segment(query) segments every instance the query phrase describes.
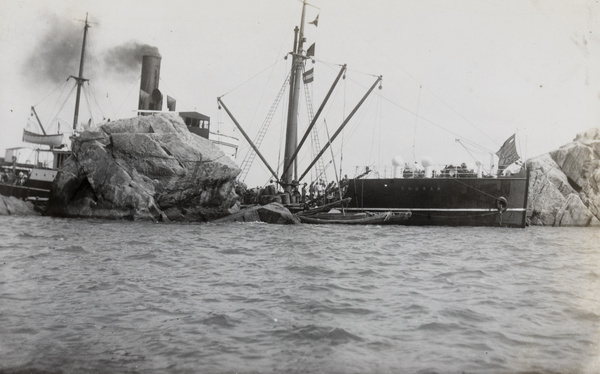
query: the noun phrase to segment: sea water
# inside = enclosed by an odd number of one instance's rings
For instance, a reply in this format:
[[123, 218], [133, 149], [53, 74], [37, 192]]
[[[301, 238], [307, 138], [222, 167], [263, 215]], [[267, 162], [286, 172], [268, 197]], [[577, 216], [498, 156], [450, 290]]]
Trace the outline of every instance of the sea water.
[[196, 224], [164, 224], [112, 221], [61, 219], [42, 217], [0, 217], [0, 373], [489, 373], [600, 373], [600, 230], [596, 228], [562, 228], [530, 227], [525, 229], [445, 227], [276, 225], [258, 223]]

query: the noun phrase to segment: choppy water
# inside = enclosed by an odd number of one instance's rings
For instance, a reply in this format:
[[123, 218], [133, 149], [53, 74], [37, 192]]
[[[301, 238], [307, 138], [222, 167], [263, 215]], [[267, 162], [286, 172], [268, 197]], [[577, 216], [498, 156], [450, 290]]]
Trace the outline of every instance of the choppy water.
[[422, 373], [600, 372], [600, 229], [548, 228], [507, 229], [483, 228], [282, 226], [262, 224], [173, 225], [126, 222], [0, 217], [0, 372], [125, 373]]

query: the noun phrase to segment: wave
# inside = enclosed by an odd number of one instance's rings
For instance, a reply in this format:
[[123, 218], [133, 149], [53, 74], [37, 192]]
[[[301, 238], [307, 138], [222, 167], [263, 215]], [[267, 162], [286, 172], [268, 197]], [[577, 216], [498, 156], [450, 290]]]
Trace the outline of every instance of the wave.
[[274, 333], [283, 339], [301, 342], [304, 341], [319, 341], [324, 340], [333, 345], [349, 343], [350, 342], [360, 342], [364, 340], [357, 335], [351, 333], [342, 328], [336, 327], [334, 328], [322, 326], [310, 325], [294, 327], [288, 330], [280, 330]]
[[84, 247], [77, 245], [72, 245], [63, 248], [59, 248], [55, 250], [58, 252], [61, 252], [72, 253], [76, 254], [87, 253], [86, 249]]
[[205, 325], [210, 325], [227, 328], [233, 328], [240, 322], [225, 314], [216, 313], [212, 313], [208, 316], [199, 322]]

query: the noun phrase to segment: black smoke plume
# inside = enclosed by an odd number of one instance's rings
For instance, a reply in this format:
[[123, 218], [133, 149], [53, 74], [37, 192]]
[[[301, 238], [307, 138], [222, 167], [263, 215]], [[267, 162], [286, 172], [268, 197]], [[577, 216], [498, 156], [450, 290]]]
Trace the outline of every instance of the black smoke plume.
[[141, 70], [142, 58], [144, 55], [161, 56], [157, 48], [149, 45], [136, 42], [130, 42], [119, 46], [114, 47], [107, 51], [104, 57], [104, 62], [110, 70], [116, 73], [128, 75], [134, 74], [139, 75]]
[[42, 80], [57, 83], [65, 80], [70, 75], [78, 75], [79, 69], [79, 62], [83, 37], [83, 23], [79, 24], [59, 20], [58, 16], [50, 14], [45, 17], [49, 27], [41, 41], [35, 46], [24, 67], [27, 76], [37, 80]]
[[[31, 55], [27, 59], [24, 68], [24, 74], [35, 82], [46, 81], [56, 84], [64, 81], [70, 76], [77, 76], [79, 72], [79, 64], [83, 39], [84, 22], [66, 22], [55, 14], [44, 15], [48, 26], [43, 38], [33, 47]], [[143, 55], [161, 56], [157, 47], [133, 41], [111, 48], [96, 56], [97, 61], [102, 61], [101, 71], [119, 76], [136, 76], [140, 74]], [[89, 43], [93, 41], [88, 33], [88, 40], [85, 59], [85, 70], [89, 70], [91, 64]], [[84, 70], [84, 77], [88, 75]]]

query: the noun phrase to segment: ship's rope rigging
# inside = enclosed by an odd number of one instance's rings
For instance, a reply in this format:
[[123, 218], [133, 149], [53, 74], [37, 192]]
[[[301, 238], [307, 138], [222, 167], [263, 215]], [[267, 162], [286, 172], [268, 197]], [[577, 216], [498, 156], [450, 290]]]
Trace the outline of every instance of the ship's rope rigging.
[[[62, 110], [73, 93], [76, 87], [75, 85], [71, 86], [70, 91], [65, 95], [65, 91], [68, 86], [67, 81], [65, 81], [58, 87], [62, 87], [61, 94], [57, 97], [56, 101], [49, 110], [50, 115], [44, 117], [50, 118], [50, 121], [46, 123], [45, 127], [47, 132], [51, 132], [56, 129], [54, 129], [54, 124], [56, 123], [58, 127], [58, 121], [62, 120], [58, 117]], [[34, 107], [40, 106], [45, 100], [41, 100], [43, 101], [38, 102]], [[62, 99], [62, 103], [58, 104], [60, 99]], [[48, 98], [49, 96], [45, 97]]]
[[481, 194], [491, 198], [495, 201], [499, 200], [501, 196], [495, 196], [488, 193], [479, 189], [469, 185], [461, 181], [460, 182], [460, 178], [446, 178], [452, 180], [460, 184], [477, 192]]
[[[69, 82], [73, 76], [68, 76], [68, 79], [63, 80], [52, 89], [49, 93], [32, 106], [38, 108], [48, 101], [52, 97], [56, 97], [53, 103], [43, 109], [44, 113], [41, 113], [43, 118], [50, 118], [45, 124], [48, 132], [56, 131], [57, 132], [70, 132], [68, 126], [62, 131], [55, 127], [60, 127], [60, 122], [66, 122], [59, 117], [65, 108], [77, 85], [72, 85]], [[82, 86], [82, 89], [90, 119], [94, 124], [94, 107], [104, 117], [101, 105], [99, 104], [97, 96], [89, 82], [90, 80], [101, 81], [95, 73], [95, 69], [101, 70], [96, 55], [92, 37], [86, 43], [89, 47], [90, 52], [86, 52], [86, 57], [92, 59], [91, 67], [85, 75], [93, 78], [86, 80]], [[63, 65], [60, 75], [62, 77], [67, 76], [67, 69], [70, 67], [68, 61], [73, 60], [73, 56], [76, 49], [81, 48], [81, 45], [73, 44], [68, 57]], [[71, 86], [69, 91], [65, 96], [68, 86]], [[91, 106], [93, 102], [95, 106]]]
[[[274, 66], [278, 63], [276, 62], [252, 76], [228, 91], [223, 95], [220, 98], [240, 89], [245, 86], [268, 70], [274, 70]], [[314, 62], [317, 61], [323, 65], [333, 70], [333, 66], [339, 67], [344, 65], [330, 63], [320, 60], [310, 59]], [[347, 82], [346, 78], [348, 73], [344, 73], [344, 98], [343, 107], [344, 113], [346, 108], [346, 102]], [[364, 116], [364, 110], [359, 111], [362, 112], [350, 121], [354, 123], [349, 127], [356, 129], [355, 124], [361, 121], [360, 116]], [[281, 166], [281, 152], [284, 142], [280, 141], [279, 143], [280, 147], [279, 154], [278, 152], [279, 159], [277, 163], [277, 172], [278, 174]], [[348, 129], [345, 129], [342, 135], [342, 145], [337, 153], [343, 155], [343, 143], [345, 138], [347, 138]], [[307, 153], [304, 152], [298, 156], [298, 162], [302, 162], [305, 157], [307, 157]], [[326, 117], [333, 106], [328, 104], [323, 115]], [[355, 72], [362, 74], [379, 78], [379, 76], [358, 71], [351, 70], [351, 72]], [[339, 90], [334, 90], [334, 98], [339, 94]], [[340, 176], [342, 171], [342, 162], [340, 162]], [[254, 150], [249, 150], [247, 154], [254, 153]], [[256, 110], [257, 112], [260, 106], [256, 106]], [[352, 79], [350, 80], [354, 83], [358, 83]], [[350, 135], [354, 133], [353, 129]], [[290, 79], [286, 77], [286, 81]], [[261, 97], [264, 96], [264, 91]], [[369, 102], [372, 100], [369, 97]], [[342, 118], [345, 118], [345, 114]], [[248, 130], [252, 130], [249, 127]], [[341, 155], [340, 160], [342, 160]]]
[[[454, 137], [462, 139], [468, 141], [473, 144], [479, 144], [468, 139], [461, 135], [443, 126], [438, 123], [423, 116], [403, 106], [395, 101], [383, 96], [383, 99], [392, 105], [397, 107], [402, 110], [410, 114], [419, 118], [420, 120], [430, 124], [454, 136]], [[492, 152], [491, 149], [487, 151]]]
[[229, 94], [239, 89], [263, 74], [267, 71], [272, 70], [273, 67], [278, 64], [282, 62], [280, 61], [275, 61], [275, 62], [268, 66], [263, 69], [234, 87], [228, 91], [227, 91], [221, 95], [220, 96], [220, 97], [224, 97]]
[[[387, 51], [381, 50], [374, 44], [373, 46], [383, 57], [394, 65], [411, 79], [452, 111], [473, 128], [484, 136], [498, 147], [499, 143], [483, 131], [471, 121], [438, 95], [426, 85], [415, 77], [402, 66], [393, 58], [390, 55]], [[348, 25], [341, 19], [332, 14], [329, 15], [333, 17], [329, 21], [340, 21], [343, 27], [346, 31], [358, 39], [355, 28]], [[455, 133], [448, 129], [423, 117], [419, 116], [419, 118], [434, 125], [439, 128], [456, 136], [464, 139], [464, 137]], [[387, 99], [388, 101], [411, 114], [416, 115], [412, 111], [396, 103], [391, 100]]]
[[[54, 97], [55, 99], [51, 105], [43, 110], [48, 112], [43, 114], [43, 118], [51, 118], [51, 120], [47, 123], [45, 125], [47, 132], [51, 132], [53, 129], [53, 124], [57, 118], [56, 118], [58, 114], [75, 88], [76, 87], [72, 86], [70, 92], [65, 96], [65, 92], [69, 86], [68, 79], [57, 84], [53, 90], [39, 101], [33, 105], [34, 109], [43, 106], [44, 103], [48, 102], [51, 97]], [[55, 96], [56, 92], [60, 90], [59, 94]], [[63, 103], [60, 104], [62, 98]], [[36, 124], [35, 128], [39, 127]]]
[[[477, 143], [449, 129], [442, 125], [419, 114], [419, 108], [415, 111], [414, 111], [383, 95], [382, 96], [383, 100], [415, 117], [415, 121], [422, 121], [434, 126], [452, 135], [456, 138], [462, 139], [472, 144], [478, 144], [478, 146], [485, 149], [489, 153], [494, 151], [483, 147]], [[478, 128], [473, 122], [469, 120], [446, 102], [440, 97], [434, 93], [427, 87], [420, 83], [419, 84], [420, 87], [419, 92], [419, 106], [420, 102], [421, 90], [425, 90], [450, 109], [471, 126], [481, 133], [492, 142], [497, 145], [498, 143]], [[370, 73], [352, 69], [348, 69], [348, 72], [352, 72], [372, 76], [377, 76]], [[315, 60], [330, 68], [336, 64], [318, 59]], [[360, 82], [353, 80], [350, 76], [345, 79], [348, 79], [359, 86], [366, 89], [366, 86]], [[409, 77], [417, 82], [416, 78], [415, 78], [406, 71], [405, 72]]]
[[[418, 161], [416, 159], [416, 140], [417, 136], [418, 122], [419, 118], [417, 114], [415, 117], [415, 121], [413, 139], [412, 151], [413, 159], [412, 161], [414, 162]], [[420, 85], [419, 90], [418, 98], [417, 100], [416, 113], [419, 113], [422, 89], [422, 85]]]
[[126, 99], [131, 96], [131, 92], [135, 89], [140, 86], [141, 76], [141, 74], [140, 74], [135, 81], [132, 82], [128, 91], [125, 97], [121, 102], [121, 103], [116, 112], [117, 113], [119, 113], [125, 104], [126, 103]]
[[[102, 69], [101, 65], [98, 59], [99, 54], [96, 51], [95, 45], [93, 37], [88, 38], [87, 44], [91, 52], [91, 64], [94, 68], [90, 70], [89, 74], [90, 78], [95, 84], [90, 86], [88, 81], [88, 87], [90, 92], [90, 96], [94, 99], [95, 104], [103, 118], [103, 119], [107, 119], [105, 113], [103, 113], [101, 105], [98, 102], [98, 96], [95, 91], [95, 87], [103, 86], [104, 91], [106, 91], [106, 97], [111, 110], [112, 111], [111, 115], [115, 118], [116, 114], [113, 103], [104, 79], [105, 73]], [[89, 109], [90, 113], [90, 117], [92, 112], [91, 107]], [[96, 71], [100, 73], [96, 75]]]

